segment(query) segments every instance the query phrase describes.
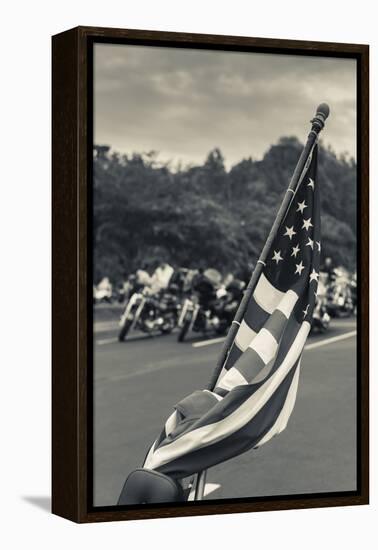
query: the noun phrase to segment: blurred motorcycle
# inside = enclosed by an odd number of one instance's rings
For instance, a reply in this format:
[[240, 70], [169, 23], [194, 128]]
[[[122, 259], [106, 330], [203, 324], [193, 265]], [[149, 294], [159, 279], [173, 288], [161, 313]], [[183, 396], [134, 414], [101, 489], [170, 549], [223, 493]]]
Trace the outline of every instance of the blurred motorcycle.
[[327, 307], [332, 318], [333, 317], [345, 317], [353, 314], [354, 308], [350, 283], [348, 276], [345, 271], [335, 270], [335, 275], [327, 290]]
[[157, 331], [163, 334], [168, 334], [175, 328], [177, 321], [179, 306], [179, 301], [175, 295], [167, 290], [162, 291], [152, 296], [148, 287], [140, 291], [132, 294], [119, 321], [120, 330], [118, 337], [119, 341], [124, 341], [131, 330], [139, 330], [147, 334], [151, 334]]
[[351, 298], [353, 306], [353, 311], [354, 315], [357, 315], [358, 299], [357, 280], [357, 276], [356, 272], [355, 272], [352, 277], [350, 285], [351, 293]]
[[112, 299], [112, 293], [113, 295], [112, 286], [110, 282], [108, 277], [104, 277], [97, 286], [93, 286], [93, 294], [94, 302], [97, 303], [105, 302], [110, 303]]
[[326, 332], [329, 327], [331, 318], [329, 314], [327, 305], [328, 301], [327, 298], [327, 289], [325, 283], [324, 278], [321, 273], [320, 275], [317, 294], [315, 307], [313, 313], [312, 330], [317, 330], [320, 332]]
[[219, 286], [219, 278], [209, 277], [205, 270], [203, 275], [198, 280], [194, 282], [192, 295], [184, 300], [178, 322], [178, 326], [180, 330], [178, 336], [178, 341], [183, 342], [190, 331], [203, 333], [214, 332], [220, 335], [224, 335], [231, 323], [241, 298], [244, 285], [242, 281], [236, 281], [231, 283], [227, 287]]

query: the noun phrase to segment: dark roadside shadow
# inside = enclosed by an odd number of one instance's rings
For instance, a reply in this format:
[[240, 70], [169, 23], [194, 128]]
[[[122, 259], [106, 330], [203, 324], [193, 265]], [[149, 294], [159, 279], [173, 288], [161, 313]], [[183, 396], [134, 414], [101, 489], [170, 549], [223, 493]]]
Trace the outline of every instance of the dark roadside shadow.
[[49, 496], [23, 496], [22, 499], [27, 502], [33, 506], [38, 508], [45, 512], [50, 513], [51, 511], [51, 497]]

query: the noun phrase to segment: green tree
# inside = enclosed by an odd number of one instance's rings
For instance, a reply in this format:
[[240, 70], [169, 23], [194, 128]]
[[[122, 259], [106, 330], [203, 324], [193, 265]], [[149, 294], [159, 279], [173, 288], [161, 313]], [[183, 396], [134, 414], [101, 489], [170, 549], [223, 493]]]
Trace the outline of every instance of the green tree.
[[[94, 149], [94, 201], [93, 224], [94, 274], [96, 283], [106, 273], [115, 283], [136, 269], [145, 261], [164, 260], [176, 265], [191, 267], [208, 266], [217, 268], [223, 272], [240, 270], [250, 261], [255, 262], [265, 241], [303, 146], [295, 137], [283, 137], [267, 151], [262, 160], [256, 162], [250, 157], [242, 160], [227, 171], [222, 153], [218, 148], [210, 152], [203, 165], [186, 167], [172, 170], [169, 163], [160, 163], [156, 151], [121, 156], [106, 145], [96, 145]], [[335, 261], [353, 269], [355, 265], [356, 235], [356, 163], [344, 155], [337, 157], [332, 150], [320, 147], [318, 177], [322, 192], [322, 226], [324, 254], [331, 255]]]

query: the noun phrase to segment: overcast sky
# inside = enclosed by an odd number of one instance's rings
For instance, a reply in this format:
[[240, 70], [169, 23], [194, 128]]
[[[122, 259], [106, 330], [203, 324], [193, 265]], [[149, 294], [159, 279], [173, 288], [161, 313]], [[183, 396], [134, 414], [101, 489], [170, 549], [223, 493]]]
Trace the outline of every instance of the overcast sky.
[[296, 135], [302, 142], [306, 139], [311, 119], [318, 104], [324, 101], [329, 103], [331, 111], [323, 137], [324, 143], [332, 145], [334, 150], [356, 156], [356, 64], [355, 60], [269, 54], [242, 53], [121, 45], [96, 44], [95, 49], [95, 143], [108, 145], [122, 153], [158, 151], [160, 160], [181, 161], [185, 164], [202, 163], [211, 149], [218, 147], [222, 150], [228, 167], [249, 156], [259, 160], [272, 143], [285, 135]]

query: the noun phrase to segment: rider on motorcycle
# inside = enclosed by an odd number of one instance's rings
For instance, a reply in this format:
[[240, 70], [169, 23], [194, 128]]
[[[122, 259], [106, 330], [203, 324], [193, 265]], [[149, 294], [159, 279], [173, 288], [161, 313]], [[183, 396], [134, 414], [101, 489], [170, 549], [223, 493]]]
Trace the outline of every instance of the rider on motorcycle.
[[137, 285], [141, 287], [148, 286], [151, 284], [151, 277], [148, 271], [149, 271], [149, 265], [146, 263], [144, 263], [141, 268], [138, 269], [135, 274], [136, 279], [135, 281]]
[[173, 267], [167, 263], [163, 262], [158, 265], [150, 279], [150, 284], [148, 285], [150, 288], [151, 294], [155, 294], [162, 290], [167, 288], [170, 280], [174, 271]]
[[224, 281], [226, 294], [223, 300], [221, 315], [227, 320], [228, 325], [231, 324], [243, 295], [244, 288], [246, 287], [246, 283], [238, 278], [230, 277]]
[[221, 280], [221, 275], [217, 270], [213, 269], [206, 269], [205, 271], [199, 270], [198, 274], [193, 278], [192, 286], [194, 291], [198, 293], [199, 298], [199, 302], [202, 308], [206, 310], [212, 310], [214, 306], [217, 299], [217, 289], [219, 288]]
[[334, 282], [336, 278], [336, 276], [334, 264], [332, 258], [329, 256], [325, 258], [323, 269], [322, 267], [321, 271], [323, 272], [327, 275], [325, 283], [328, 285]]
[[102, 279], [97, 286], [98, 287], [94, 287], [94, 296], [95, 300], [99, 301], [103, 301], [110, 302], [112, 297], [112, 285], [108, 277], [104, 276]]

